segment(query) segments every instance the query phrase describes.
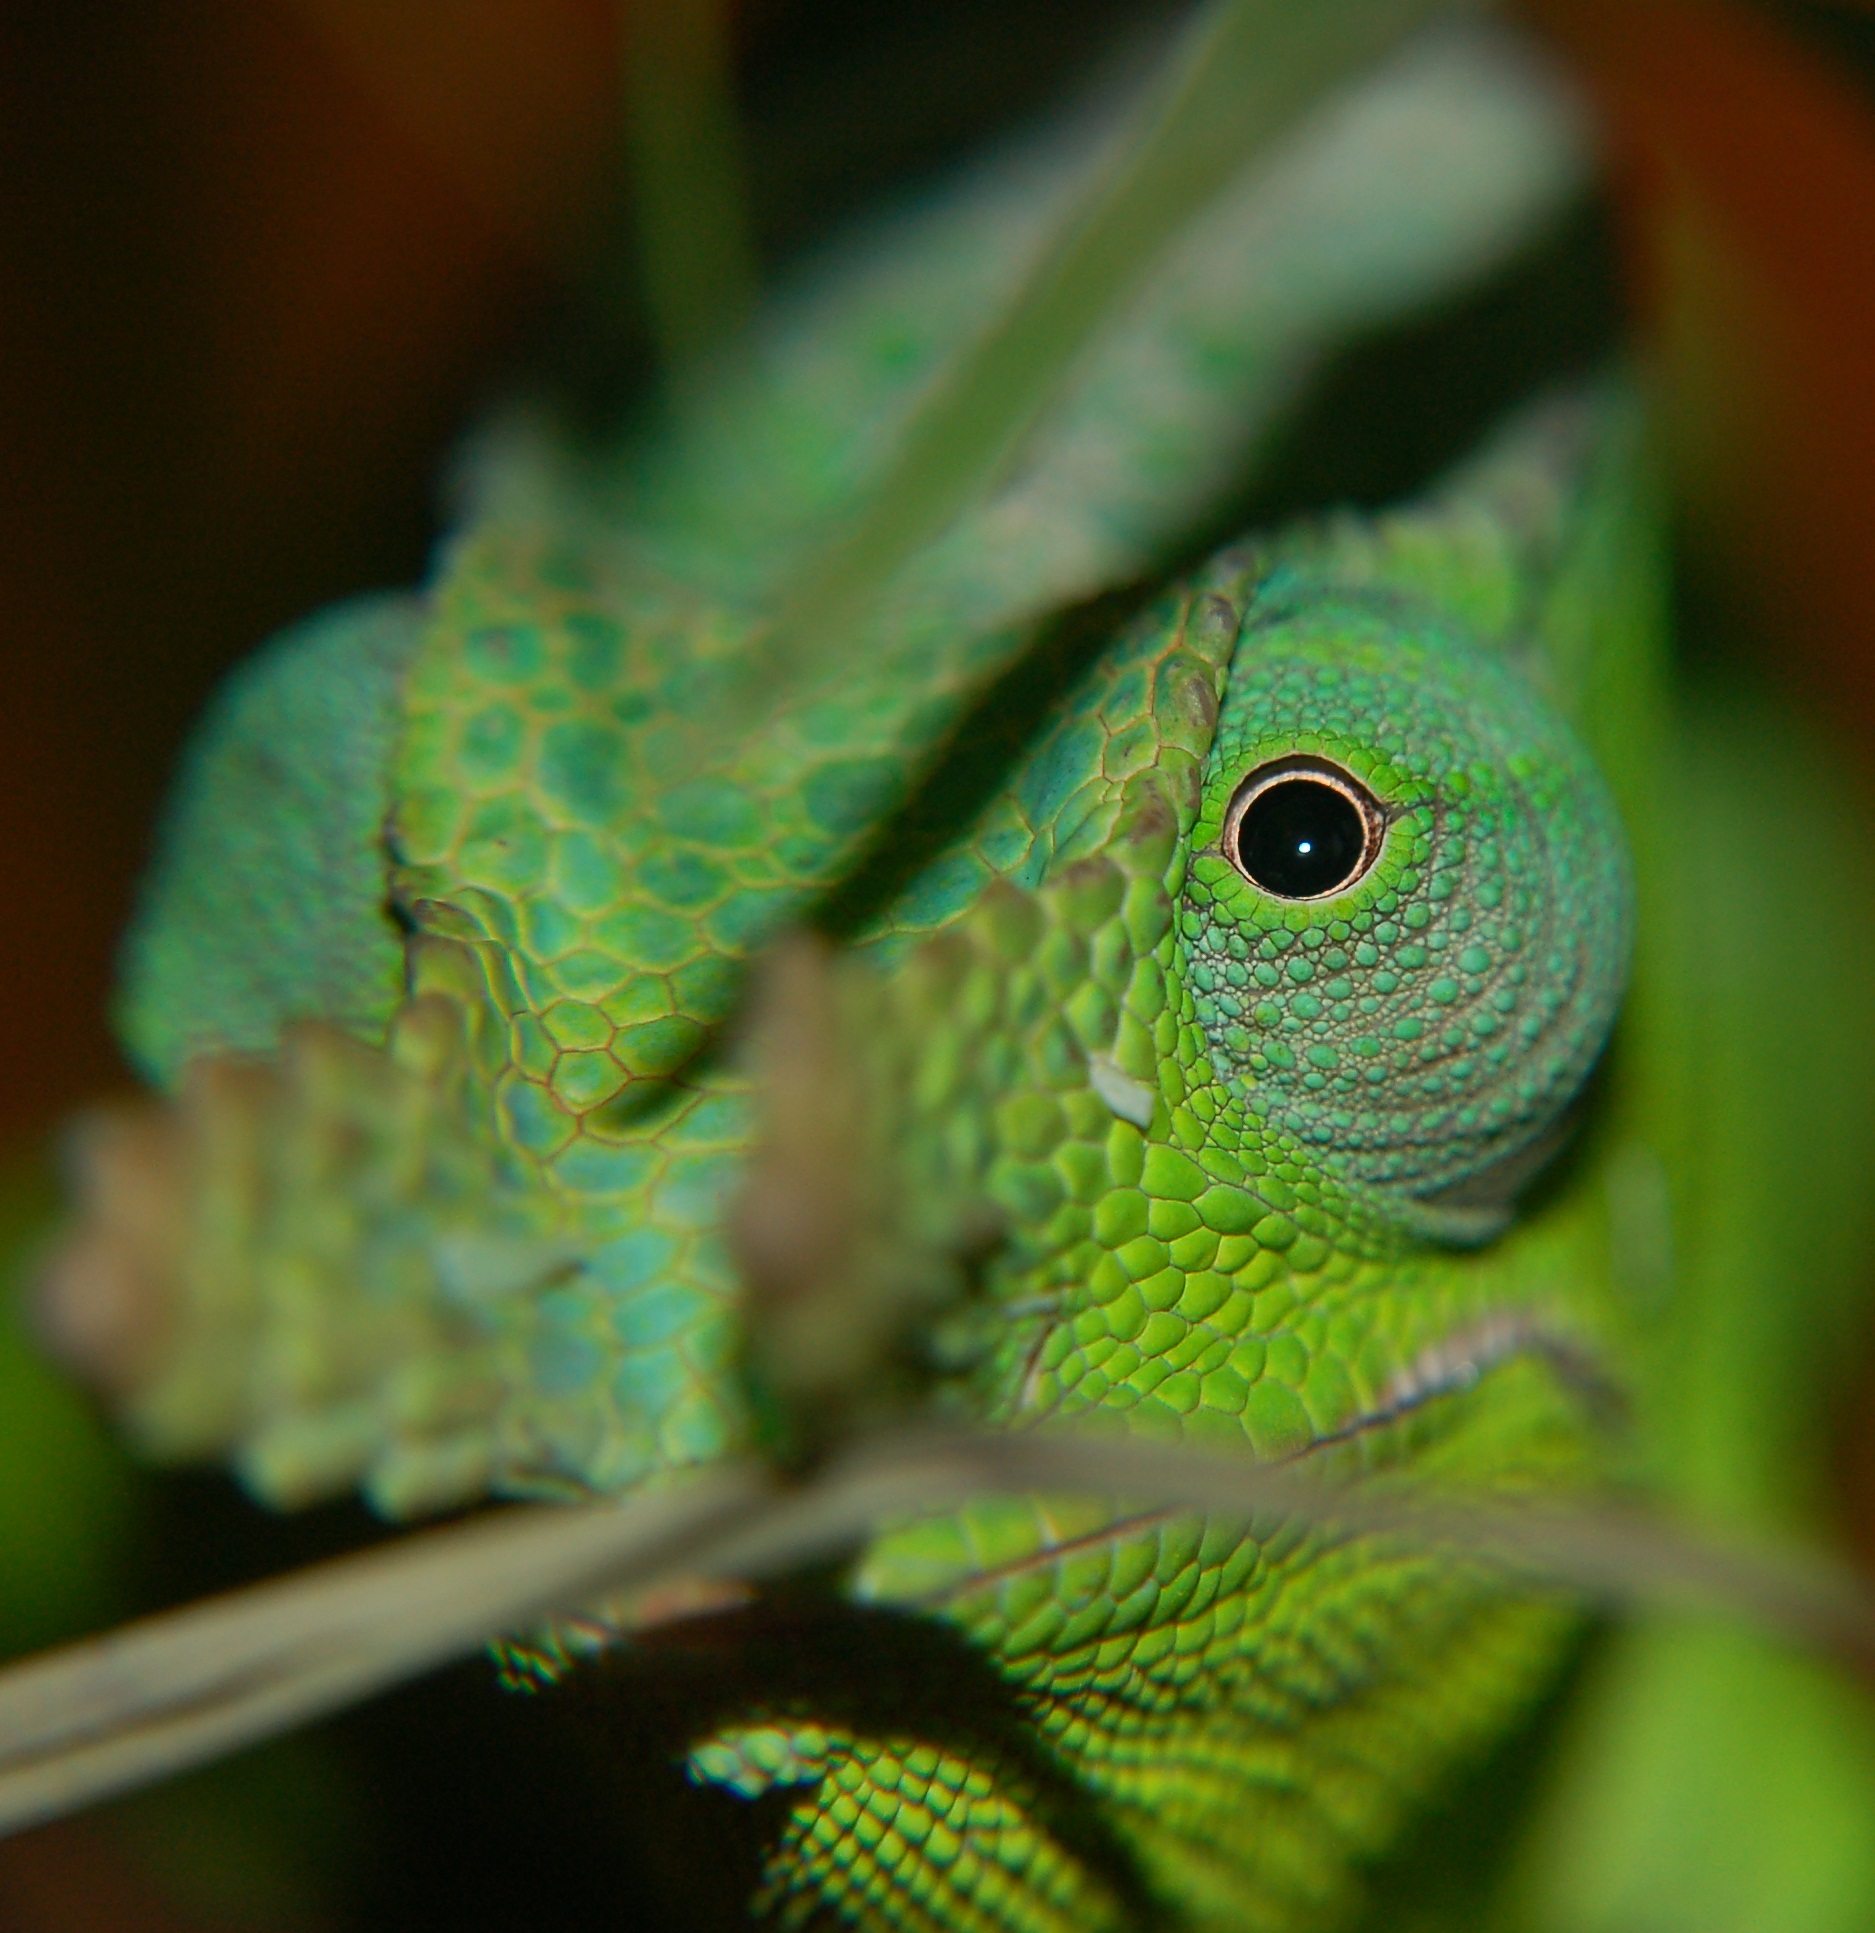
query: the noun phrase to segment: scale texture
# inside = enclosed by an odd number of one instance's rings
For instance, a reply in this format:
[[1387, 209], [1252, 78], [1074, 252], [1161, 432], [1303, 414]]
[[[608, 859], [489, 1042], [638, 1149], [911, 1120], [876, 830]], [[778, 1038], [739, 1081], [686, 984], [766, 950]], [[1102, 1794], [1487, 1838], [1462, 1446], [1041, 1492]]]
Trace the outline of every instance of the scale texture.
[[[1234, 546], [1188, 579], [1037, 635], [1063, 604], [1137, 578], [1194, 500], [1259, 434], [1292, 338], [1260, 324], [1215, 251], [1166, 272], [1023, 476], [918, 568], [868, 650], [784, 689], [733, 745], [717, 728], [772, 614], [780, 566], [867, 484], [879, 439], [1046, 228], [1066, 166], [1036, 159], [887, 234], [767, 338], [742, 387], [596, 478], [511, 436], [420, 602], [377, 607], [280, 647], [208, 726], [129, 954], [125, 1027], [168, 1103], [187, 1208], [166, 1252], [165, 1325], [124, 1406], [155, 1453], [227, 1455], [266, 1500], [290, 1505], [356, 1484], [394, 1515], [504, 1494], [615, 1493], [771, 1440], [727, 1229], [736, 1193], [764, 1163], [764, 1094], [735, 1027], [756, 955], [804, 918], [842, 938], [827, 990], [869, 1112], [868, 1198], [891, 1205], [892, 1266], [947, 1285], [924, 1368], [936, 1403], [1009, 1429], [1065, 1420], [1374, 1478], [1521, 1492], [1587, 1481], [1608, 1461], [1597, 1379], [1625, 1348], [1603, 1193], [1578, 1186], [1515, 1216], [1515, 1187], [1557, 1141], [1613, 1026], [1630, 954], [1632, 885], [1614, 802], [1572, 725], [1610, 649], [1652, 649], [1652, 552], [1604, 556], [1602, 505], [1633, 506], [1632, 412], [1613, 391], [1520, 418], [1464, 471], [1387, 516], [1330, 518]], [[1355, 1908], [1360, 1863], [1543, 1685], [1571, 1622], [1568, 1608], [1385, 1542], [1026, 1498], [881, 1533], [826, 1615], [933, 1633], [952, 1675], [826, 1702], [780, 1690], [697, 1716], [689, 1776], [772, 1809], [759, 1903], [781, 1924], [927, 1930], [1330, 1926]], [[1235, 864], [1222, 826], [1248, 773], [1303, 757], [1362, 787], [1386, 821], [1372, 864], [1322, 899], [1283, 899]], [[1506, 182], [1539, 205], [1568, 171], [1530, 162], [1528, 119], [1505, 119], [1497, 174], [1456, 153], [1434, 255], [1468, 275], [1507, 234]], [[347, 731], [312, 730], [324, 665], [349, 651], [377, 681]], [[582, 1623], [510, 1648], [514, 1676], [551, 1680], [602, 1638]], [[1304, 339], [1368, 321], [1377, 297], [1351, 270], [1348, 289], [1282, 325]], [[1151, 429], [1124, 374], [1149, 366], [1178, 448], [1125, 456]], [[1372, 173], [1364, 258], [1393, 259], [1397, 184]], [[989, 237], [956, 310], [923, 302], [972, 234]], [[1304, 247], [1253, 193], [1234, 216], [1260, 247]], [[233, 947], [239, 998], [199, 999], [197, 964]], [[325, 802], [338, 854], [290, 861]], [[756, 507], [740, 558], [718, 528], [724, 502]], [[283, 863], [225, 866], [235, 828]], [[1204, 352], [1236, 312], [1240, 354]], [[260, 753], [303, 744], [285, 779]]]

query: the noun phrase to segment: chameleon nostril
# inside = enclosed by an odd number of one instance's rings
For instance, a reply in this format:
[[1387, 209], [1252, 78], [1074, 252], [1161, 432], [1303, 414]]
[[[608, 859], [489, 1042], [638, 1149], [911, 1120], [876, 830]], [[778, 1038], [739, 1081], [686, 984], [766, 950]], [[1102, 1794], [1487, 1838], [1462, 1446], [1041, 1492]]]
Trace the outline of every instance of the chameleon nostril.
[[1249, 775], [1234, 796], [1226, 816], [1222, 838], [1223, 851], [1240, 873], [1263, 891], [1289, 900], [1311, 900], [1345, 890], [1364, 876], [1378, 858], [1385, 832], [1386, 814], [1368, 790], [1339, 767], [1324, 760], [1303, 757], [1265, 764]]

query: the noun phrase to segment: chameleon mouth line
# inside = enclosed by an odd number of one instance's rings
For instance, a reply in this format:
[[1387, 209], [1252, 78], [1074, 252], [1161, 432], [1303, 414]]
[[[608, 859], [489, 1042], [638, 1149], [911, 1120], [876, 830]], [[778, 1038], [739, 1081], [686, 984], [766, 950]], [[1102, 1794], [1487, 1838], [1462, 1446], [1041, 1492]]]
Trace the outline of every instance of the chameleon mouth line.
[[[1623, 1406], [1620, 1392], [1590, 1351], [1529, 1312], [1495, 1312], [1430, 1344], [1391, 1377], [1378, 1401], [1340, 1426], [1272, 1462], [1279, 1467], [1298, 1467], [1322, 1452], [1366, 1436], [1436, 1402], [1470, 1393], [1492, 1372], [1514, 1361], [1534, 1358], [1548, 1363], [1559, 1379], [1593, 1413], [1605, 1418], [1619, 1414]], [[1031, 1554], [966, 1576], [905, 1602], [916, 1607], [932, 1607], [1192, 1512], [1175, 1508], [1157, 1508], [1114, 1520], [1094, 1531], [1055, 1542]]]
[[1592, 1411], [1607, 1417], [1623, 1408], [1620, 1393], [1591, 1352], [1527, 1311], [1500, 1311], [1427, 1346], [1390, 1380], [1377, 1404], [1279, 1461], [1293, 1465], [1325, 1449], [1356, 1439], [1403, 1418], [1441, 1398], [1462, 1394], [1475, 1387], [1489, 1372], [1513, 1360], [1532, 1356], [1548, 1363], [1560, 1379]]

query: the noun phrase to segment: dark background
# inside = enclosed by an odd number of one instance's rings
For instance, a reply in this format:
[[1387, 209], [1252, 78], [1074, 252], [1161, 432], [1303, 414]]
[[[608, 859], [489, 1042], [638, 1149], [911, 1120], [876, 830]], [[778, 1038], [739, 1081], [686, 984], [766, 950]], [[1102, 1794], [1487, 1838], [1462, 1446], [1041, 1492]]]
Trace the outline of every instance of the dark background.
[[[335, 596], [421, 577], [436, 528], [435, 478], [461, 426], [522, 367], [554, 367], [601, 418], [649, 378], [649, 321], [629, 263], [619, 113], [633, 22], [608, 0], [16, 0], [0, 9], [0, 989], [0, 1146], [28, 1221], [42, 1149], [67, 1110], [127, 1082], [104, 1023], [112, 953], [173, 752], [216, 674], [273, 628]], [[1744, 0], [1542, 0], [1528, 12], [1578, 66], [1609, 127], [1611, 205], [1523, 291], [1596, 319], [1624, 309], [1655, 370], [1693, 571], [1751, 649], [1867, 761], [1875, 733], [1875, 13], [1858, 7], [1744, 5]], [[493, 1693], [479, 1666], [435, 1679], [316, 1734], [148, 1800], [0, 1845], [0, 1924], [12, 1933], [287, 1933], [291, 1929], [627, 1927], [663, 1924], [587, 1744], [604, 1722]], [[733, 24], [754, 240], [765, 272], [894, 183], [922, 175], [1049, 100], [1106, 51], [1176, 15], [1153, 0], [746, 0]], [[354, 1510], [266, 1520], [217, 1479], [130, 1476], [75, 1411], [55, 1419], [122, 1535], [67, 1601], [0, 1637], [18, 1643], [275, 1569], [376, 1533]], [[1842, 1426], [1843, 1519], [1875, 1550], [1875, 1375]]]

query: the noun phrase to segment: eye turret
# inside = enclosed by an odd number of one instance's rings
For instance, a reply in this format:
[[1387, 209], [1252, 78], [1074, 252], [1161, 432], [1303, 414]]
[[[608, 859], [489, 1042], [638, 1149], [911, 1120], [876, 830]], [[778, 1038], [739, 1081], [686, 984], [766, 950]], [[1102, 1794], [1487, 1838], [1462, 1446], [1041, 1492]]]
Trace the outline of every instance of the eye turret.
[[1212, 749], [1180, 920], [1186, 984], [1219, 1081], [1237, 1092], [1250, 1115], [1303, 1141], [1348, 1174], [1423, 1197], [1520, 1173], [1576, 1095], [1607, 1038], [1626, 973], [1631, 898], [1624, 844], [1608, 793], [1582, 746], [1514, 669], [1430, 608], [1328, 585], [1249, 622], [1237, 648]]

